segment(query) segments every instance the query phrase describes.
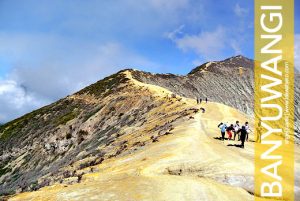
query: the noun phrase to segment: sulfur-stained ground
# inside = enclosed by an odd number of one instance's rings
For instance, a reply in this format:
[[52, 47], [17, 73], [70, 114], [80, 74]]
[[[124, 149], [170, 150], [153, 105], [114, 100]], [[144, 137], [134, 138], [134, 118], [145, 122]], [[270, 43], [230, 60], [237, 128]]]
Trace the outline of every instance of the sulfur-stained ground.
[[[234, 122], [239, 119], [242, 123], [246, 121], [252, 122], [251, 118], [233, 108], [213, 102], [196, 105], [195, 100], [182, 98], [186, 105], [176, 109], [181, 111], [185, 108], [205, 108], [205, 113], [199, 112], [186, 117], [180, 122], [175, 124], [170, 134], [161, 136], [154, 142], [135, 152], [109, 159], [97, 166], [98, 172], [83, 175], [82, 182], [72, 185], [60, 184], [43, 188], [35, 192], [23, 193], [11, 198], [12, 201], [18, 201], [69, 200], [130, 201], [197, 201], [203, 200], [212, 201], [239, 201], [254, 200], [253, 192], [254, 186], [254, 148], [253, 135], [250, 135], [250, 141], [245, 143], [245, 149], [238, 148], [239, 141], [222, 141], [218, 139], [220, 132], [217, 126], [219, 122]], [[144, 84], [159, 96], [164, 89]], [[149, 139], [148, 133], [140, 133], [141, 138]], [[132, 140], [132, 136], [126, 135], [123, 140]], [[174, 112], [175, 108], [170, 107], [166, 112]], [[148, 126], [151, 127], [151, 121]]]

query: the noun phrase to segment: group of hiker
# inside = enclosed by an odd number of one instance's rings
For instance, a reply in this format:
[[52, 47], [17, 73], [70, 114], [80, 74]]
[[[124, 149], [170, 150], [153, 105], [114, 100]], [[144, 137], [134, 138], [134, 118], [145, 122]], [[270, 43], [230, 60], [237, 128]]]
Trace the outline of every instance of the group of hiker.
[[[235, 124], [228, 124], [228, 122], [224, 123], [222, 122], [218, 125], [218, 129], [219, 127], [221, 131], [221, 140], [223, 141], [225, 140], [225, 136], [226, 132], [228, 136], [228, 140], [236, 140], [237, 137], [238, 141], [242, 141], [241, 142], [240, 148], [244, 148], [244, 145], [245, 141], [248, 141], [249, 135], [250, 131], [251, 132], [248, 121], [247, 123], [246, 121], [245, 124], [241, 126], [239, 121], [236, 121]], [[201, 104], [203, 100], [200, 98], [196, 97], [197, 104]], [[205, 110], [202, 106], [200, 109], [203, 112], [201, 113], [205, 113]], [[205, 100], [206, 104], [208, 101], [208, 100], [206, 97]]]
[[[197, 96], [196, 101], [197, 99], [197, 104], [201, 104], [203, 100], [201, 99], [203, 98], [198, 98]], [[206, 104], [208, 101], [208, 99], [206, 97], [205, 100]]]
[[239, 142], [240, 140], [241, 142], [241, 148], [244, 148], [244, 145], [245, 141], [248, 141], [248, 137], [251, 130], [250, 131], [249, 123], [247, 122], [245, 122], [245, 124], [241, 126], [240, 125], [239, 121], [235, 121], [237, 122], [234, 124], [230, 124], [221, 122], [218, 126], [219, 129], [220, 127], [221, 133], [221, 138], [223, 142], [225, 139], [225, 134], [226, 132], [228, 136], [228, 140], [232, 140], [232, 136], [233, 138], [234, 142], [237, 136]]
[[[197, 98], [199, 97], [196, 98], [197, 104], [201, 104], [202, 102], [202, 98]], [[201, 113], [205, 113], [205, 108], [201, 107], [200, 110], [203, 112]], [[206, 97], [205, 100], [206, 104], [208, 101], [208, 100]]]

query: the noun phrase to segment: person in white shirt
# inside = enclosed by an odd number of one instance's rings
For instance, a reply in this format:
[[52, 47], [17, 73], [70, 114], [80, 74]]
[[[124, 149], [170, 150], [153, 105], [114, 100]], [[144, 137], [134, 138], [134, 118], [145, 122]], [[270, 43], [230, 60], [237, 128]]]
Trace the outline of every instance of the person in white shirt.
[[240, 141], [240, 135], [238, 131], [240, 130], [239, 120], [238, 122], [237, 120], [234, 126], [234, 142], [237, 134], [238, 138], [238, 141]]
[[251, 132], [251, 130], [249, 126], [249, 123], [247, 122], [245, 122], [245, 128], [247, 132], [246, 137], [246, 141], [248, 141], [248, 137], [250, 132]]

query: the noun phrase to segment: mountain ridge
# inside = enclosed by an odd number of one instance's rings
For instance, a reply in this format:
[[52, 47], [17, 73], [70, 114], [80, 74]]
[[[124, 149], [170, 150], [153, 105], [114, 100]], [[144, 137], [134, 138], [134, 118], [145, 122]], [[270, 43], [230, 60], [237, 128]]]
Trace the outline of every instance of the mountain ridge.
[[[164, 74], [155, 74], [132, 69], [124, 69], [56, 102], [27, 114], [19, 118], [0, 126], [0, 193], [5, 194], [12, 192], [20, 192], [33, 191], [45, 186], [53, 185], [59, 183], [68, 184], [80, 183], [83, 175], [97, 170], [90, 168], [127, 154], [134, 154], [138, 151], [145, 150], [154, 143], [158, 142], [161, 137], [169, 136], [176, 125], [194, 118], [193, 114], [199, 113], [199, 107], [195, 107], [196, 98], [208, 98], [209, 102], [214, 102], [230, 106], [236, 109], [253, 119], [253, 69], [249, 68], [251, 60], [240, 56], [236, 56], [216, 63], [208, 69], [196, 68], [186, 75]], [[296, 112], [296, 132], [299, 121], [299, 108]], [[224, 110], [233, 112], [232, 108]], [[219, 111], [223, 119], [223, 111]], [[297, 99], [294, 107], [298, 105]], [[240, 96], [232, 96], [237, 93]], [[247, 65], [242, 67], [243, 62]], [[243, 68], [242, 74], [239, 70]]]
[[[157, 86], [145, 86], [132, 78], [128, 78], [129, 73], [123, 72], [106, 79], [96, 85], [90, 85], [89, 91], [82, 90], [57, 102], [21, 117], [0, 127], [0, 184], [0, 194], [7, 194], [12, 191], [22, 192], [35, 190], [48, 185], [63, 181], [70, 177], [80, 180], [81, 176], [85, 173], [82, 169], [89, 166], [101, 163], [105, 160], [115, 157], [127, 151], [131, 152], [137, 147], [142, 147], [155, 140], [150, 138], [158, 130], [163, 134], [173, 127], [168, 120], [168, 115], [177, 115], [173, 113], [165, 114], [160, 111], [155, 112], [155, 121], [161, 120], [151, 128], [145, 128], [149, 137], [145, 142], [133, 142], [132, 148], [128, 150], [126, 142], [118, 140], [124, 135], [130, 134], [153, 118], [148, 114], [160, 105], [166, 108], [171, 104], [174, 108], [179, 102], [180, 98], [172, 97], [168, 91]], [[183, 111], [182, 117], [186, 116], [188, 111]], [[120, 83], [114, 82], [120, 79], [125, 82]], [[179, 120], [178, 115], [172, 122]], [[154, 95], [158, 92], [165, 95]], [[105, 82], [105, 87], [101, 86]], [[72, 169], [64, 169], [68, 167]]]

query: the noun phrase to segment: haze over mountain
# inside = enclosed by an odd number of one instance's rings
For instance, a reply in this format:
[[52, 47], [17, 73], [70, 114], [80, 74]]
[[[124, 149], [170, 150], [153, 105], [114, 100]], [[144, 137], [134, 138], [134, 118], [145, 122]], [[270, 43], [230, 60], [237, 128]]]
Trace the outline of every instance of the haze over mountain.
[[[0, 194], [5, 195], [29, 191], [37, 191], [30, 193], [22, 193], [10, 200], [65, 200], [80, 199], [123, 200], [197, 200], [200, 196], [204, 200], [252, 200], [254, 195], [253, 178], [254, 167], [253, 162], [253, 135], [250, 136], [251, 142], [247, 143], [245, 151], [236, 147], [234, 142], [221, 143], [218, 139], [219, 131], [216, 125], [222, 121], [234, 122], [239, 119], [241, 122], [250, 121], [253, 128], [253, 61], [242, 56], [236, 56], [223, 61], [206, 63], [192, 70], [188, 75], [182, 76], [170, 74], [155, 74], [129, 69], [121, 71], [85, 88], [74, 94], [10, 122], [0, 126]], [[295, 93], [296, 130], [295, 135], [299, 138], [299, 89], [297, 85]], [[196, 97], [204, 99], [208, 97], [209, 103], [196, 104]], [[200, 106], [207, 111], [201, 114]], [[300, 153], [297, 145], [295, 153]], [[295, 180], [299, 180], [298, 172]], [[297, 161], [296, 168], [300, 166]], [[296, 81], [300, 80], [298, 75]], [[45, 186], [50, 186], [37, 190]]]

